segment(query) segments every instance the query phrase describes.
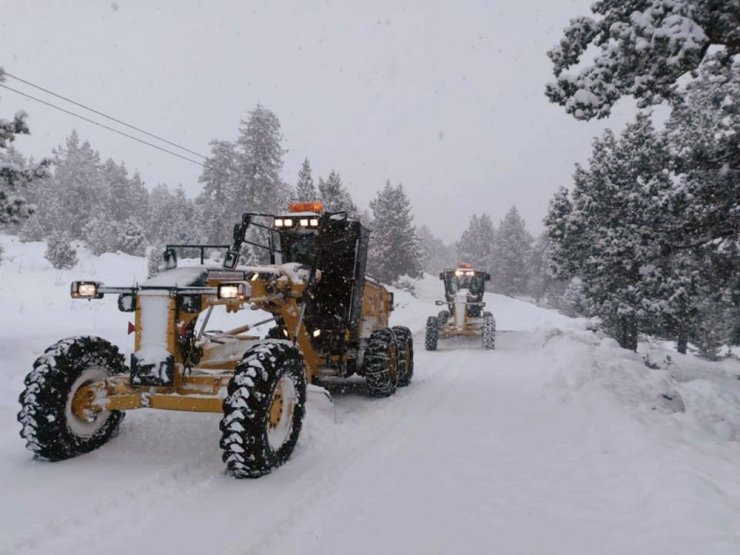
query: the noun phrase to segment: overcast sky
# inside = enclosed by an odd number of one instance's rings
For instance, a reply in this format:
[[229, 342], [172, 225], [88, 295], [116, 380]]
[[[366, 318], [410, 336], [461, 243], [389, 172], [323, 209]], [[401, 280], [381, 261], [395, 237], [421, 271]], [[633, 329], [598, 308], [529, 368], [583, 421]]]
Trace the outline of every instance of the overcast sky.
[[[358, 204], [365, 207], [387, 180], [403, 183], [413, 205], [417, 221], [448, 241], [457, 240], [473, 213], [488, 212], [497, 223], [513, 204], [518, 207], [533, 232], [540, 232], [550, 196], [560, 185], [569, 185], [574, 163], [587, 161], [592, 139], [606, 126], [620, 128], [634, 108], [624, 101], [609, 121], [584, 123], [575, 121], [544, 97], [544, 86], [553, 77], [546, 51], [557, 43], [569, 18], [586, 14], [592, 0], [385, 1], [264, 2], [204, 0], [31, 1], [0, 0], [0, 65], [13, 74], [208, 155], [211, 139], [235, 140], [240, 119], [259, 103], [276, 112], [282, 124], [286, 154], [283, 178], [294, 184], [302, 160], [308, 156], [316, 177], [337, 169]], [[32, 137], [19, 139], [15, 146], [25, 154], [46, 155], [74, 129], [106, 158], [110, 157], [139, 172], [148, 184], [182, 185], [191, 197], [198, 193], [200, 168], [0, 89], [0, 115], [7, 118], [20, 108], [29, 112]], [[5, 84], [60, 102], [9, 79]]]

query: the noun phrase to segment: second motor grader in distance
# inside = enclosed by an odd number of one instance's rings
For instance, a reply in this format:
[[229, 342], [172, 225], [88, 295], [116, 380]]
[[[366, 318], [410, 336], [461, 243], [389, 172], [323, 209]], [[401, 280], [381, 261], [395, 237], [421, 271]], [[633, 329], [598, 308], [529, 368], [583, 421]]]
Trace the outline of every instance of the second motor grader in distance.
[[490, 280], [490, 274], [481, 270], [475, 269], [469, 264], [459, 264], [456, 268], [448, 269], [440, 273], [439, 277], [443, 281], [445, 289], [445, 301], [439, 300], [434, 304], [447, 307], [434, 316], [430, 316], [427, 321], [425, 339], [425, 349], [432, 351], [436, 350], [439, 339], [444, 339], [456, 336], [480, 336], [483, 349], [495, 349], [495, 320], [491, 312], [483, 310], [486, 304], [483, 300], [485, 289], [485, 282]]
[[[166, 270], [135, 287], [109, 287], [93, 281], [72, 282], [72, 298], [95, 299], [117, 293], [119, 310], [134, 313], [135, 346], [128, 367], [116, 346], [101, 338], [88, 336], [65, 338], [46, 350], [25, 380], [18, 417], [27, 446], [39, 457], [56, 462], [99, 448], [115, 435], [125, 411], [141, 408], [222, 413], [220, 443], [227, 469], [237, 478], [262, 476], [287, 460], [295, 447], [302, 424], [307, 385], [324, 377], [364, 376], [370, 396], [388, 396], [411, 381], [413, 370], [413, 343], [408, 328], [388, 326], [394, 298], [382, 285], [365, 276], [369, 230], [343, 213], [323, 213], [321, 203], [298, 203], [285, 215], [244, 214], [220, 267], [204, 263], [204, 252], [215, 245], [169, 245], [165, 253]], [[271, 313], [275, 324], [265, 340], [249, 332], [251, 326], [244, 321], [229, 331], [210, 331], [207, 326], [214, 309], [224, 310], [237, 321], [244, 308], [257, 308]], [[268, 249], [271, 263], [261, 266], [240, 265], [240, 253], [244, 244]], [[177, 268], [177, 248], [200, 249], [200, 265]], [[267, 246], [247, 239], [256, 235], [269, 239]]]

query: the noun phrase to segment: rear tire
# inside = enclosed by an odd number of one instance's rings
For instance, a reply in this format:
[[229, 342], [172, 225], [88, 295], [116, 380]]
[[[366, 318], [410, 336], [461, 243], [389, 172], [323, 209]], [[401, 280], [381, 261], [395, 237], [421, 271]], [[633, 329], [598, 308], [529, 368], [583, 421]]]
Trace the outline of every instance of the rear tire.
[[435, 316], [430, 316], [427, 320], [425, 336], [425, 349], [428, 351], [434, 351], [437, 349], [437, 345], [439, 332], [439, 327], [438, 320]]
[[386, 328], [377, 330], [370, 335], [364, 356], [365, 377], [369, 393], [372, 397], [386, 397], [395, 393], [399, 380], [399, 351], [396, 337], [391, 329]]
[[491, 350], [495, 348], [495, 340], [496, 328], [494, 316], [489, 312], [485, 312], [483, 315], [482, 332], [482, 348]]
[[401, 326], [396, 326], [391, 329], [396, 337], [398, 344], [398, 363], [399, 371], [398, 386], [403, 387], [409, 385], [413, 376], [414, 363], [413, 340], [412, 332], [409, 328]]
[[77, 390], [85, 384], [126, 372], [124, 360], [117, 347], [99, 337], [83, 336], [61, 340], [47, 349], [44, 354], [35, 361], [33, 369], [25, 379], [25, 388], [19, 398], [21, 409], [17, 417], [22, 427], [20, 434], [27, 441], [26, 445], [37, 457], [51, 461], [64, 460], [98, 449], [116, 435], [125, 413], [118, 411], [104, 411], [88, 418], [80, 418], [72, 412], [72, 401]]
[[299, 350], [288, 344], [267, 341], [251, 347], [237, 366], [228, 387], [228, 394], [223, 403], [224, 414], [220, 424], [222, 435], [220, 443], [223, 450], [222, 460], [226, 463], [228, 472], [237, 478], [256, 478], [269, 473], [275, 468], [286, 462], [292, 453], [297, 442], [304, 417], [307, 385], [303, 360]]

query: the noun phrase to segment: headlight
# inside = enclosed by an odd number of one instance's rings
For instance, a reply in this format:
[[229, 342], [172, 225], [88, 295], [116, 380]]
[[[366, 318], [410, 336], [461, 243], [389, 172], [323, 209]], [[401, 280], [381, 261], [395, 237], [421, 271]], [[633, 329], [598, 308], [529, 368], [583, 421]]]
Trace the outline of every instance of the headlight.
[[237, 283], [223, 283], [218, 285], [217, 290], [217, 297], [221, 300], [237, 300], [242, 301], [247, 299], [251, 293], [251, 288], [247, 283], [243, 282]]
[[313, 227], [318, 227], [319, 223], [319, 220], [316, 218], [312, 218], [309, 223], [310, 226]]
[[319, 329], [317, 329], [313, 331], [312, 335], [316, 338], [320, 336], [321, 332], [321, 330]]
[[284, 225], [284, 221], [285, 220], [276, 218], [274, 221], [274, 226], [277, 227], [283, 227]]
[[463, 274], [464, 273], [460, 270], [456, 270], [455, 273], [456, 276], [462, 276]]
[[71, 294], [72, 298], [85, 298], [89, 299], [94, 298], [102, 298], [103, 294], [99, 293], [99, 289], [102, 285], [102, 283], [85, 281], [76, 281], [71, 283]]
[[283, 225], [286, 227], [292, 227], [294, 222], [293, 221], [292, 219], [286, 218], [284, 219], [283, 220]]
[[300, 219], [300, 226], [307, 227], [308, 227], [309, 223], [309, 220], [307, 219]]

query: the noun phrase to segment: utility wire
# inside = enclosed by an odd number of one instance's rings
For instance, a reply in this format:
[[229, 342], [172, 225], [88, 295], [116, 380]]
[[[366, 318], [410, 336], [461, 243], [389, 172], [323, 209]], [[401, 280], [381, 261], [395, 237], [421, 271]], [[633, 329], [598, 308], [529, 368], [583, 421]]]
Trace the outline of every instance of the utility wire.
[[69, 98], [23, 79], [7, 72], [3, 70], [3, 75], [42, 91], [77, 106], [110, 120], [141, 133], [175, 147], [205, 160], [207, 157], [194, 151], [142, 129], [124, 122], [119, 119], [108, 115], [95, 109], [75, 101]]
[[83, 120], [113, 132], [164, 152], [197, 165], [204, 166], [203, 162], [197, 161], [157, 145], [144, 140], [101, 123], [58, 106], [54, 104], [38, 98], [0, 83], [0, 87], [45, 105]]

